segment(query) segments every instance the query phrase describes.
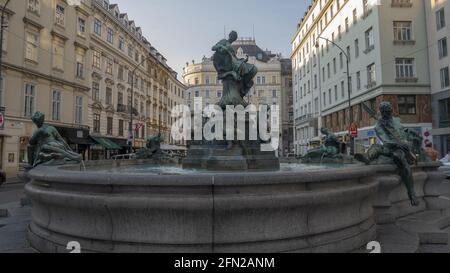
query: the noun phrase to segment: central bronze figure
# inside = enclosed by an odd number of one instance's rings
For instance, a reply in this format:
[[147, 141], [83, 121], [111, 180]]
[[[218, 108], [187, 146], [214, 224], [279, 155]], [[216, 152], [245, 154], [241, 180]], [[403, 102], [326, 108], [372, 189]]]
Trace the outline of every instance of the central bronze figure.
[[244, 100], [254, 83], [253, 79], [256, 75], [258, 71], [256, 66], [248, 63], [248, 56], [245, 58], [238, 58], [235, 51], [232, 46], [232, 43], [236, 41], [238, 37], [237, 32], [233, 31], [229, 34], [229, 39], [224, 39], [218, 42], [212, 49], [215, 52], [213, 58], [214, 66], [218, 74], [218, 79], [222, 81], [223, 85], [223, 95], [219, 105], [223, 110], [229, 105], [235, 106], [240, 105], [247, 106], [247, 104]]

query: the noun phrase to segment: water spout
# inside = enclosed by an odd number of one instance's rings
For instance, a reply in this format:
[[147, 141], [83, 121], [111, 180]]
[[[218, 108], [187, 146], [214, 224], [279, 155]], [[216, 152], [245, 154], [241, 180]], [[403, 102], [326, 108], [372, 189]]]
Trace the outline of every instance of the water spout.
[[86, 168], [84, 160], [83, 159], [80, 163], [80, 171], [82, 171], [86, 172]]

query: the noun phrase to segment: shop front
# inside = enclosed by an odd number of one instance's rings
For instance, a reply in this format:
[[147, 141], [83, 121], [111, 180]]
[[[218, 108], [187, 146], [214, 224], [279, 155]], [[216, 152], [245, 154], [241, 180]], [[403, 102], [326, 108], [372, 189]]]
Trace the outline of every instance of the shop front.
[[94, 136], [90, 136], [90, 138], [97, 144], [95, 144], [91, 146], [90, 155], [89, 159], [92, 160], [106, 160], [111, 159], [111, 157], [119, 154], [119, 153], [122, 149], [122, 147], [115, 143], [112, 139], [104, 137]]
[[90, 146], [96, 144], [89, 136], [89, 128], [85, 127], [67, 127], [55, 126], [55, 127], [73, 151], [80, 153], [85, 161], [89, 156]]

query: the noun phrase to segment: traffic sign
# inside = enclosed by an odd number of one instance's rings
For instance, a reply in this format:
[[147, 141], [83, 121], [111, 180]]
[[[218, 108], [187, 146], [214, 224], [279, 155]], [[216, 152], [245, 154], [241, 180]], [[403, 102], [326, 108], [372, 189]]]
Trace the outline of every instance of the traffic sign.
[[356, 124], [352, 124], [349, 129], [349, 134], [350, 136], [356, 138], [354, 137], [358, 137], [358, 128]]
[[5, 121], [5, 109], [4, 107], [0, 107], [0, 130], [3, 130], [4, 129]]

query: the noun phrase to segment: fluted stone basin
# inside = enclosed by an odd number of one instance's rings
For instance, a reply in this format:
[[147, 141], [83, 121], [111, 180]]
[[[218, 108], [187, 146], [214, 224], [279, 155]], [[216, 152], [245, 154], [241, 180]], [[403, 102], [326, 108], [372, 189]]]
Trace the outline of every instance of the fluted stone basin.
[[66, 246], [69, 241], [79, 241], [83, 252], [309, 252], [350, 252], [363, 246], [375, 236], [373, 204], [379, 182], [372, 178], [375, 173], [374, 168], [357, 166], [336, 168], [327, 168], [308, 171], [250, 172], [185, 174], [89, 171], [92, 166], [87, 165], [88, 171], [80, 171], [80, 166], [52, 167], [39, 167], [28, 173], [31, 180], [25, 189], [33, 204], [32, 221], [29, 230], [29, 238], [33, 247], [42, 252], [67, 252]]

